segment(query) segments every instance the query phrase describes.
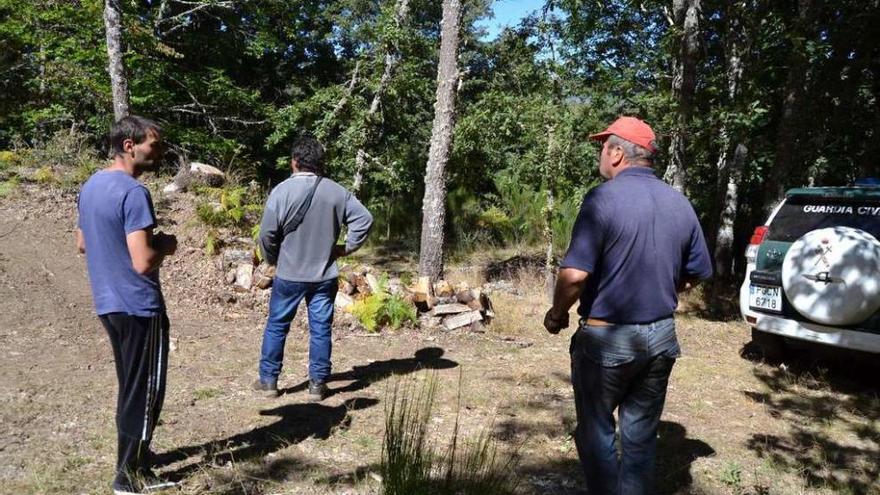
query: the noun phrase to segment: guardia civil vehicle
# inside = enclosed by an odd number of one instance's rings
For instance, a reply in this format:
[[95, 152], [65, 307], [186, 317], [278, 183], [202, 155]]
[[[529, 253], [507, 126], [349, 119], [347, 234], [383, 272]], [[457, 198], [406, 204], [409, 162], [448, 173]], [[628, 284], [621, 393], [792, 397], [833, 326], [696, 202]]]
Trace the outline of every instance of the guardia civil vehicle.
[[746, 251], [747, 270], [740, 292], [740, 307], [743, 318], [752, 328], [752, 339], [769, 359], [781, 358], [788, 342], [805, 341], [852, 350], [880, 353], [880, 227], [880, 186], [858, 185], [850, 187], [820, 187], [792, 189], [770, 215], [765, 224], [756, 228]]

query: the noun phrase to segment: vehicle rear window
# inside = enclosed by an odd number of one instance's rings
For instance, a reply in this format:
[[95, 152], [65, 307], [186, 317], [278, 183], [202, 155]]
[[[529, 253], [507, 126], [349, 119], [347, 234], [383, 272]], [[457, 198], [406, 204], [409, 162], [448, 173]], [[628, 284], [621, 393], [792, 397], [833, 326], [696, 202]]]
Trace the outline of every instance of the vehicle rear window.
[[861, 229], [880, 239], [880, 202], [829, 198], [796, 196], [788, 198], [771, 223], [767, 239], [776, 241], [793, 242], [810, 231], [823, 228], [838, 226], [843, 226]]

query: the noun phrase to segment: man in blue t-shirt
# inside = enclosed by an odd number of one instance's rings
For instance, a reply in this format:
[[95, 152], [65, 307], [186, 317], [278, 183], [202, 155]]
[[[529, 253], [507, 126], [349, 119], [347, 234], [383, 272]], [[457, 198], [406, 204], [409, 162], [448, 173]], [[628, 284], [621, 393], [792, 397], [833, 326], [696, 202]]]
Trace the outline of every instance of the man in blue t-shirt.
[[108, 334], [113, 351], [119, 388], [116, 415], [118, 443], [116, 474], [113, 484], [114, 494], [144, 493], [172, 485], [156, 480], [150, 469], [149, 446], [162, 406], [165, 390], [169, 336], [169, 324], [159, 281], [159, 268], [165, 257], [176, 253], [177, 242], [175, 236], [154, 232], [156, 220], [149, 191], [137, 178], [144, 172], [157, 168], [162, 152], [160, 129], [153, 121], [130, 115], [113, 124], [110, 135], [113, 158], [109, 166], [91, 176], [82, 187], [79, 197], [76, 241], [79, 251], [85, 254], [96, 313]]
[[[677, 293], [712, 275], [712, 265], [698, 219], [687, 198], [654, 176], [655, 134], [645, 122], [632, 117], [621, 117], [604, 131], [589, 137], [602, 143], [599, 159], [599, 174], [608, 181], [586, 194], [574, 227], [568, 251], [560, 265], [553, 305], [544, 318], [545, 328], [554, 335], [568, 326], [568, 310], [579, 299], [580, 324], [571, 341], [572, 378], [578, 422], [575, 439], [590, 494], [653, 494], [657, 430], [663, 407], [669, 376], [680, 351], [675, 332], [673, 314], [677, 304]], [[613, 411], [618, 408], [622, 457], [618, 458]]]

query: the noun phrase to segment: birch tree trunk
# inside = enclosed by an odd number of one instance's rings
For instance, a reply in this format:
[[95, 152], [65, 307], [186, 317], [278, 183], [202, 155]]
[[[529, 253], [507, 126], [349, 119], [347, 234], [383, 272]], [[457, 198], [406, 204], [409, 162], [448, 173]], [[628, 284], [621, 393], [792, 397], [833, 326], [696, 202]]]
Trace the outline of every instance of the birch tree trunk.
[[[729, 122], [723, 122], [720, 134], [720, 151], [717, 164], [718, 178], [718, 191], [723, 193], [720, 203], [720, 212], [717, 232], [715, 238], [714, 258], [717, 278], [722, 281], [728, 280], [732, 272], [734, 233], [734, 226], [739, 205], [739, 188], [747, 152], [746, 146], [741, 142], [734, 143]], [[728, 21], [725, 36], [725, 46], [727, 70], [727, 94], [728, 106], [733, 109], [737, 108], [744, 66], [744, 58], [749, 49], [751, 41], [745, 30], [740, 16], [746, 11], [746, 2], [735, 2], [727, 10]], [[731, 150], [733, 157], [731, 161]]]
[[[398, 63], [400, 55], [396, 46], [390, 46], [386, 49], [383, 72], [378, 87], [373, 96], [367, 115], [366, 122], [360, 144], [356, 152], [355, 160], [356, 164], [354, 178], [351, 193], [357, 194], [363, 182], [363, 177], [367, 164], [367, 155], [365, 148], [374, 137], [373, 120], [381, 105], [382, 98], [390, 85], [394, 71]], [[395, 24], [398, 30], [404, 25], [409, 11], [409, 0], [398, 0], [395, 9]]]
[[461, 11], [461, 0], [443, 0], [443, 11], [435, 109], [429, 153], [426, 169], [420, 251], [419, 274], [435, 280], [442, 274], [446, 195], [445, 170], [451, 148], [455, 113], [455, 99], [458, 76], [457, 57]]
[[699, 21], [701, 10], [701, 0], [674, 0], [673, 7], [674, 28], [682, 31], [676, 62], [673, 68], [672, 93], [678, 107], [678, 115], [676, 127], [672, 133], [669, 151], [669, 162], [663, 179], [680, 192], [685, 192], [687, 182], [686, 165], [687, 129], [690, 123], [696, 83], [697, 65], [700, 47], [700, 30]]
[[114, 119], [118, 120], [130, 114], [130, 108], [128, 84], [123, 58], [122, 37], [122, 18], [119, 0], [105, 0], [104, 17], [108, 58], [108, 71], [110, 76], [113, 101]]
[[738, 189], [742, 175], [748, 150], [744, 144], [739, 143], [735, 148], [729, 170], [724, 201], [719, 224], [714, 255], [716, 267], [716, 275], [719, 280], [728, 280], [732, 272], [734, 233], [734, 227], [739, 201]]

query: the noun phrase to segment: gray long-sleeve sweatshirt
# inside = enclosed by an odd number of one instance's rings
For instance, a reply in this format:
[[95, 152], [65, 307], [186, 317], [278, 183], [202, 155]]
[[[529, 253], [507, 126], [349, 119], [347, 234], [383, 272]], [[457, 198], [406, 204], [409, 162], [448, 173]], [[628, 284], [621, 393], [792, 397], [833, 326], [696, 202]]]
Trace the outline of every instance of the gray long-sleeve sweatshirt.
[[346, 250], [351, 253], [365, 242], [373, 221], [372, 216], [356, 197], [340, 185], [324, 177], [316, 190], [309, 209], [298, 229], [282, 238], [284, 227], [294, 215], [317, 179], [312, 173], [296, 173], [273, 189], [268, 198], [261, 222], [259, 242], [264, 258], [269, 263], [277, 265], [277, 276], [287, 281], [316, 282], [329, 280], [338, 277], [338, 270], [333, 252], [343, 225], [348, 227]]

